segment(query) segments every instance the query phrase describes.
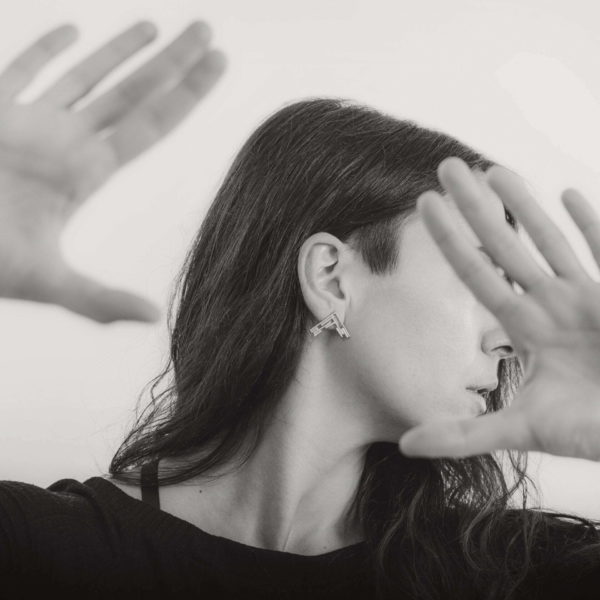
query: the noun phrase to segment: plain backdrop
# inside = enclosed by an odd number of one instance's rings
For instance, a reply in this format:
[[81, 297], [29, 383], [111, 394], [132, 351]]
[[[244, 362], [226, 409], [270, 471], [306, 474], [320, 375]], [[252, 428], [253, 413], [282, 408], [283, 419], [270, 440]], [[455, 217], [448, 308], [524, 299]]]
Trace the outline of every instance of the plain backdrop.
[[[597, 25], [600, 9], [594, 0], [422, 0], [410, 2], [374, 0], [305, 0], [296, 3], [277, 0], [102, 0], [21, 0], [0, 3], [0, 63], [4, 64], [36, 37], [59, 23], [72, 22], [80, 28], [80, 40], [52, 64], [21, 99], [30, 100], [54, 78], [106, 40], [139, 19], [150, 19], [159, 26], [160, 38], [114, 74], [98, 92], [162, 47], [192, 20], [206, 19], [215, 31], [215, 44], [227, 53], [230, 67], [216, 89], [178, 130], [115, 177], [84, 206], [65, 231], [64, 248], [69, 260], [81, 270], [111, 285], [139, 292], [166, 309], [173, 281], [189, 245], [230, 162], [245, 139], [263, 119], [289, 101], [320, 95], [350, 98], [449, 133], [524, 175], [540, 201], [568, 236], [590, 274], [598, 280], [598, 270], [583, 239], [560, 203], [559, 194], [567, 185], [581, 189], [600, 211], [600, 160], [597, 147], [600, 130], [600, 34]], [[60, 478], [84, 479], [106, 472], [112, 456], [131, 425], [139, 392], [158, 372], [168, 353], [166, 314], [158, 325], [127, 323], [100, 325], [51, 306], [0, 300], [0, 368], [2, 400], [0, 406], [0, 479], [24, 481], [45, 487]], [[540, 505], [600, 519], [600, 464], [531, 453], [531, 474], [541, 487]]]

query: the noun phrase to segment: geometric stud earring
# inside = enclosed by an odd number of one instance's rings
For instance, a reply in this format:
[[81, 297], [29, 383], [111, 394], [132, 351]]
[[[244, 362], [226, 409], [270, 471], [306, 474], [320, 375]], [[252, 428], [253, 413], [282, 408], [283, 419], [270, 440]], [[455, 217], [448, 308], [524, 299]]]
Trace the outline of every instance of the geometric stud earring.
[[325, 329], [328, 329], [332, 326], [334, 326], [338, 334], [343, 338], [350, 338], [350, 334], [346, 328], [340, 320], [336, 312], [334, 311], [310, 329], [310, 333], [315, 337]]

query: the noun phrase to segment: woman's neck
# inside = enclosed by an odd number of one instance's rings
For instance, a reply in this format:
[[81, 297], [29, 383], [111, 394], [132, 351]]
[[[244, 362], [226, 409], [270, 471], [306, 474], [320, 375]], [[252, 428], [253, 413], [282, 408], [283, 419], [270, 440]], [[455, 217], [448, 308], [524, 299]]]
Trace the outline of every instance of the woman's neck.
[[365, 454], [372, 441], [367, 420], [359, 407], [367, 402], [352, 399], [342, 387], [334, 385], [330, 378], [331, 371], [322, 366], [303, 370], [305, 378], [297, 377], [277, 406], [277, 410], [252, 456], [238, 470], [218, 469], [226, 474], [214, 481], [207, 478], [194, 484], [202, 492], [195, 495], [193, 510], [206, 517], [207, 531], [251, 546], [302, 554], [319, 554], [364, 540], [360, 527], [348, 514], [363, 468]]

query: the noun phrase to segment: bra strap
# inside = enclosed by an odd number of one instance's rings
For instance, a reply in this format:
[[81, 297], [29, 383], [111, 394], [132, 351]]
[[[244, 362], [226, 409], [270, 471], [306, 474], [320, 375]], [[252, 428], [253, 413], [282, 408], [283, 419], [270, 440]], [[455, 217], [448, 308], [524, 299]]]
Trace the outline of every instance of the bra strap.
[[158, 460], [143, 464], [141, 470], [141, 483], [142, 501], [151, 505], [160, 510], [159, 494], [158, 491]]

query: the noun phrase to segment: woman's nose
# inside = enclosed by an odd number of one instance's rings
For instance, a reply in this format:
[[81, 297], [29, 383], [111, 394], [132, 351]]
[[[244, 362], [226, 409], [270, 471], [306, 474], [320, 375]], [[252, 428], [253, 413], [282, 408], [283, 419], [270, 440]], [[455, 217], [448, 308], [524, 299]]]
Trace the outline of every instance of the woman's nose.
[[482, 350], [489, 355], [495, 355], [501, 359], [514, 357], [516, 354], [512, 343], [506, 333], [501, 329], [499, 328], [484, 336], [482, 343]]

